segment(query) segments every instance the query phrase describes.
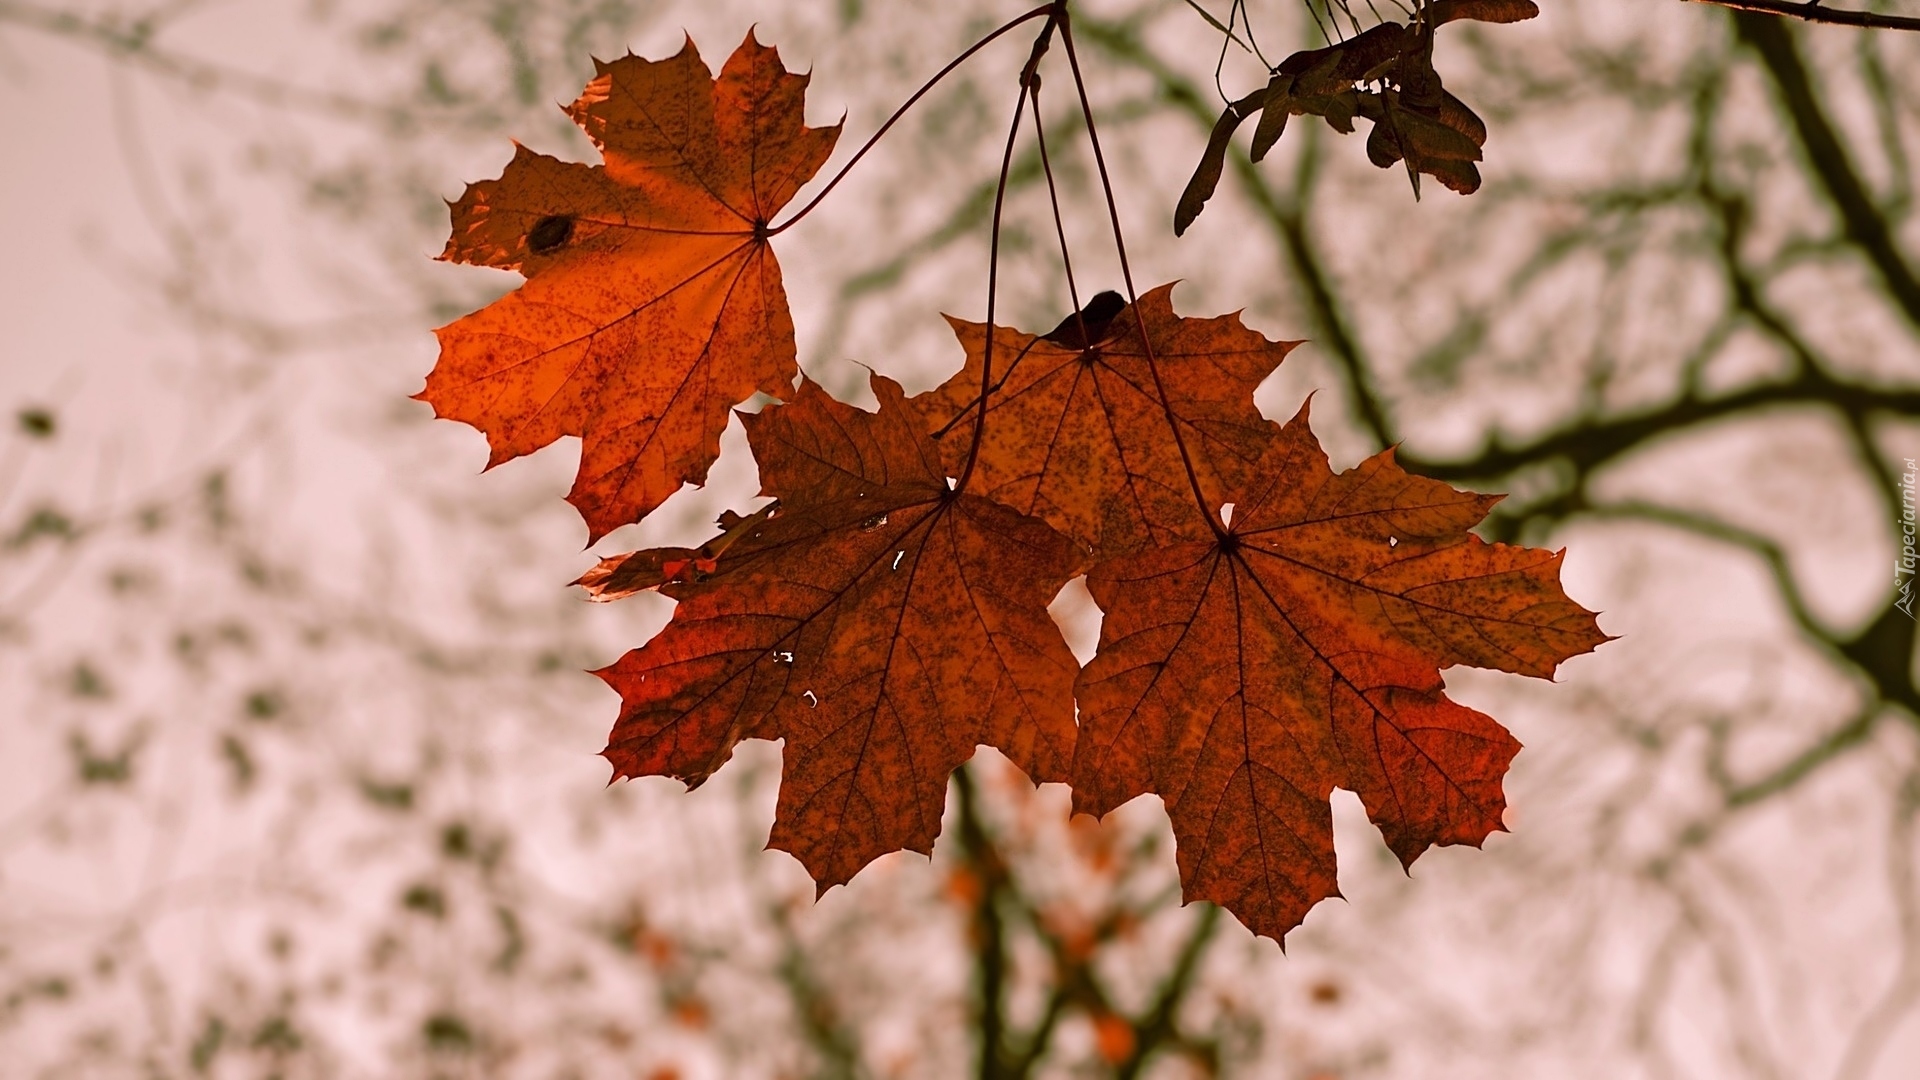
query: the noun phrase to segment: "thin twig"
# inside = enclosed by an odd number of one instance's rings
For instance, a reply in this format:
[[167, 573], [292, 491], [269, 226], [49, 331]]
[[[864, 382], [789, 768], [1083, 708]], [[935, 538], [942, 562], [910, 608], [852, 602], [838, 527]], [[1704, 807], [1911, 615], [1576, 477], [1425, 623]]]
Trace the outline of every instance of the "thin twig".
[[1916, 895], [1913, 849], [1916, 812], [1920, 812], [1920, 774], [1910, 773], [1900, 790], [1886, 847], [1887, 872], [1901, 938], [1900, 960], [1892, 983], [1855, 1029], [1835, 1074], [1836, 1080], [1872, 1075], [1887, 1043], [1896, 1034], [1920, 997], [1920, 895]]
[[1826, 8], [1817, 0], [1798, 2], [1791, 0], [1682, 0], [1741, 11], [1795, 18], [1818, 24], [1839, 25], [1863, 28], [1920, 31], [1920, 17], [1888, 15], [1852, 10]]

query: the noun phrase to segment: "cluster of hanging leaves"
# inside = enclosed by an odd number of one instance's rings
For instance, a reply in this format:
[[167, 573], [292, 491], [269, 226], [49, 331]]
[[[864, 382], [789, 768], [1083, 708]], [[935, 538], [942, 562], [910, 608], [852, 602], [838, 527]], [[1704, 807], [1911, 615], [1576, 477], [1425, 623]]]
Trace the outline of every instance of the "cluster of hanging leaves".
[[1366, 149], [1370, 162], [1383, 169], [1404, 163], [1416, 200], [1423, 172], [1463, 196], [1477, 191], [1482, 181], [1477, 165], [1489, 132], [1483, 120], [1445, 88], [1433, 64], [1434, 37], [1438, 27], [1460, 19], [1509, 24], [1534, 18], [1540, 13], [1534, 0], [1428, 0], [1406, 24], [1386, 20], [1346, 40], [1323, 48], [1293, 53], [1274, 68], [1268, 85], [1227, 105], [1212, 131], [1202, 159], [1176, 205], [1173, 230], [1179, 236], [1193, 223], [1217, 187], [1233, 136], [1245, 121], [1258, 116], [1249, 156], [1259, 163], [1282, 136], [1292, 115], [1317, 115], [1339, 134], [1353, 134], [1357, 117], [1372, 123]]
[[[772, 846], [795, 854], [824, 891], [892, 850], [931, 851], [951, 774], [983, 744], [1000, 750], [1036, 781], [1072, 784], [1076, 810], [1101, 815], [1141, 794], [1159, 794], [1172, 817], [1186, 897], [1222, 903], [1257, 932], [1279, 939], [1336, 886], [1328, 797], [1336, 786], [1356, 791], [1402, 861], [1436, 844], [1476, 844], [1502, 824], [1502, 776], [1519, 745], [1498, 723], [1445, 697], [1439, 669], [1463, 663], [1540, 676], [1604, 640], [1592, 615], [1561, 593], [1558, 554], [1483, 542], [1468, 531], [1497, 500], [1406, 474], [1389, 451], [1336, 475], [1301, 413], [1283, 426], [1257, 412], [1252, 393], [1295, 344], [1270, 341], [1231, 316], [1182, 317], [1166, 285], [1129, 302], [1105, 292], [1044, 336], [951, 319], [967, 363], [943, 388], [915, 397], [875, 376], [876, 413], [844, 405], [801, 376], [768, 223], [829, 156], [837, 131], [803, 125], [805, 80], [749, 36], [714, 79], [689, 43], [675, 58], [606, 63], [569, 111], [602, 150], [602, 165], [569, 164], [519, 148], [501, 179], [473, 184], [455, 205], [446, 259], [520, 270], [524, 287], [438, 331], [443, 352], [420, 397], [487, 434], [494, 464], [574, 434], [585, 446], [571, 500], [596, 538], [647, 513], [684, 482], [704, 480], [733, 406], [759, 392], [779, 402], [743, 418], [770, 506], [720, 519], [720, 535], [699, 548], [654, 548], [604, 560], [577, 582], [602, 601], [655, 589], [679, 601], [667, 628], [599, 674], [623, 699], [605, 754], [618, 777], [668, 776], [699, 785], [747, 738], [785, 742]], [[1080, 573], [1106, 615], [1096, 657], [1079, 667], [1047, 606]]]

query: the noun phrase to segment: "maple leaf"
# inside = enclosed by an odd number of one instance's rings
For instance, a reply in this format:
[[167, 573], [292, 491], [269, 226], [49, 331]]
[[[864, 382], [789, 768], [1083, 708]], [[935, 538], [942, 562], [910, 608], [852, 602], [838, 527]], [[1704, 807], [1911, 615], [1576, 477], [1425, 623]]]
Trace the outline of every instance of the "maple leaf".
[[[877, 415], [839, 403], [808, 381], [791, 402], [744, 418], [766, 493], [779, 499], [762, 520], [732, 532], [709, 573], [658, 587], [681, 602], [663, 633], [599, 673], [624, 699], [605, 754], [618, 776], [668, 775], [696, 786], [722, 764], [742, 738], [785, 739], [782, 779], [770, 845], [796, 854], [824, 891], [890, 850], [931, 851], [943, 811], [947, 777], [983, 743], [1000, 749], [1035, 781], [1066, 779], [1075, 739], [1071, 686], [1078, 669], [1046, 607], [1082, 563], [1074, 544], [1045, 523], [974, 494], [952, 491], [932, 441], [916, 429], [897, 384], [876, 377]], [[640, 554], [643, 567], [677, 557]]]
[[[1174, 314], [1169, 283], [1139, 297], [1139, 319], [1111, 293], [1090, 301], [1086, 347], [1077, 337], [1080, 320], [1071, 316], [1046, 338], [997, 326], [991, 412], [969, 487], [1020, 511], [1035, 514], [1107, 558], [1149, 544], [1212, 535], [1195, 510], [1194, 481], [1210, 501], [1245, 485], [1274, 428], [1253, 404], [1253, 392], [1298, 342], [1273, 342], [1242, 324], [1237, 314], [1201, 319]], [[960, 474], [971, 451], [987, 341], [985, 325], [948, 317], [968, 356], [964, 368], [943, 386], [909, 401], [939, 440], [948, 470]], [[1144, 322], [1152, 357], [1139, 335]]]
[[1329, 797], [1335, 785], [1356, 792], [1403, 865], [1435, 844], [1478, 844], [1502, 823], [1502, 778], [1519, 744], [1496, 721], [1447, 699], [1438, 668], [1462, 663], [1549, 678], [1559, 662], [1606, 641], [1592, 614], [1566, 598], [1557, 581], [1561, 554], [1485, 542], [1467, 533], [1500, 497], [1470, 494], [1403, 472], [1388, 450], [1337, 476], [1310, 431], [1306, 407], [1274, 439], [1228, 528], [1214, 539], [1161, 546], [1094, 566], [1087, 584], [1105, 615], [1098, 651], [1077, 682], [1081, 730], [1073, 772], [1076, 810], [1102, 815], [1139, 794], [1159, 793], [1172, 819], [1185, 897], [1220, 902], [1254, 931], [1280, 940], [1318, 900], [1337, 893]]
[[440, 416], [468, 422], [488, 435], [491, 467], [572, 434], [584, 439], [578, 475], [569, 496], [596, 538], [649, 512], [686, 482], [703, 483], [731, 408], [757, 391], [780, 397], [790, 393], [797, 370], [794, 331], [779, 269], [768, 244], [768, 221], [825, 162], [841, 129], [805, 127], [802, 108], [807, 77], [786, 72], [775, 49], [759, 46], [750, 33], [714, 79], [689, 39], [680, 53], [662, 62], [629, 56], [596, 66], [598, 73], [567, 111], [601, 149], [601, 166], [566, 162], [519, 147], [499, 179], [472, 184], [452, 208], [453, 230], [442, 259], [522, 271], [524, 287], [437, 331], [442, 352], [420, 395]]
[[[747, 738], [784, 741], [782, 779], [770, 845], [798, 856], [823, 892], [891, 850], [931, 852], [951, 775], [983, 744], [999, 748], [1035, 782], [1072, 780], [1076, 809], [1100, 815], [1141, 794], [1160, 794], [1173, 820], [1186, 898], [1219, 901], [1257, 932], [1279, 939], [1337, 885], [1328, 797], [1336, 785], [1355, 791], [1405, 865], [1433, 844], [1478, 843], [1501, 823], [1503, 776], [1519, 744], [1493, 720], [1446, 699], [1439, 669], [1461, 663], [1548, 677], [1560, 662], [1607, 639], [1559, 587], [1559, 554], [1483, 542], [1468, 532], [1497, 500], [1405, 474], [1387, 452], [1335, 476], [1301, 413], [1283, 427], [1260, 417], [1252, 393], [1294, 347], [1248, 330], [1236, 314], [1198, 320], [1174, 313], [1169, 284], [1128, 305], [1109, 291], [1044, 335], [950, 319], [968, 359], [949, 383], [909, 402], [895, 383], [875, 378], [876, 414], [839, 403], [796, 375], [793, 323], [769, 242], [772, 218], [827, 159], [840, 129], [803, 125], [805, 84], [749, 35], [715, 78], [692, 46], [658, 63], [630, 56], [605, 65], [568, 112], [602, 150], [602, 165], [567, 163], [520, 148], [500, 178], [471, 185], [456, 205], [445, 259], [523, 272], [523, 288], [439, 331], [442, 353], [419, 398], [487, 433], [493, 465], [573, 434], [584, 440], [571, 500], [596, 538], [649, 512], [684, 483], [704, 481], [732, 406], [757, 392], [792, 401], [743, 418], [771, 505], [721, 519], [721, 534], [699, 547], [655, 548], [603, 560], [575, 582], [600, 601], [656, 589], [679, 601], [671, 622], [651, 641], [598, 673], [623, 699], [605, 754], [618, 777], [664, 775], [698, 786]], [[1369, 118], [1371, 158], [1472, 191], [1486, 126], [1443, 88], [1432, 66], [1432, 27], [1454, 20], [1516, 21], [1538, 13], [1532, 0], [1436, 0], [1408, 25], [1391, 24], [1283, 62], [1268, 87], [1229, 106], [1176, 213], [1182, 229], [1214, 191], [1236, 127], [1260, 111], [1254, 157], [1271, 147], [1290, 115], [1315, 113], [1343, 132]], [[1098, 655], [1078, 670], [1046, 606], [1090, 560], [1089, 587], [1106, 614]]]

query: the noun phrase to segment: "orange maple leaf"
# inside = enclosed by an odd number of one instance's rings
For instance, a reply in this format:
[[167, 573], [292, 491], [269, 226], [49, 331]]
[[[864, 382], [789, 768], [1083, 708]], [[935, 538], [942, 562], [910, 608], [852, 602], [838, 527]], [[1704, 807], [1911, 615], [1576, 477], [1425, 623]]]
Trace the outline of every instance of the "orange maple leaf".
[[805, 127], [802, 108], [807, 77], [786, 72], [775, 49], [760, 46], [749, 33], [715, 80], [689, 40], [677, 56], [656, 62], [630, 55], [605, 65], [567, 111], [603, 152], [603, 165], [568, 163], [519, 147], [500, 179], [474, 183], [452, 207], [453, 230], [442, 259], [522, 271], [524, 287], [438, 330], [442, 353], [419, 398], [488, 435], [491, 467], [572, 434], [583, 438], [582, 459], [570, 499], [596, 538], [649, 512], [686, 482], [703, 483], [731, 408], [758, 391], [780, 398], [790, 394], [797, 369], [794, 330], [777, 263], [768, 244], [768, 223], [827, 159], [841, 129]]
[[1558, 662], [1606, 641], [1592, 614], [1566, 598], [1558, 583], [1559, 553], [1487, 543], [1467, 533], [1498, 500], [1404, 473], [1389, 450], [1336, 477], [1312, 434], [1304, 409], [1274, 437], [1227, 529], [1209, 540], [1164, 545], [1093, 567], [1087, 584], [1105, 615], [1098, 651], [1077, 682], [1081, 726], [1073, 776], [1076, 810], [1101, 815], [1142, 793], [1159, 793], [1172, 819], [1185, 897], [1219, 902], [1257, 932], [1280, 940], [1318, 900], [1337, 893], [1329, 797], [1336, 785], [1356, 792], [1404, 865], [1435, 844], [1478, 844], [1502, 823], [1502, 778], [1519, 744], [1491, 718], [1447, 700], [1438, 668], [1458, 663], [1550, 677]]
[[[1112, 294], [1103, 294], [1045, 338], [1002, 326], [995, 331], [991, 412], [970, 487], [1017, 509], [1040, 517], [1107, 557], [1150, 544], [1211, 535], [1195, 512], [1194, 481], [1211, 501], [1244, 487], [1270, 436], [1271, 425], [1254, 407], [1253, 392], [1298, 342], [1274, 342], [1245, 327], [1236, 314], [1198, 320], [1174, 314], [1169, 283], [1139, 297], [1139, 319]], [[928, 430], [938, 435], [948, 470], [962, 473], [971, 447], [985, 355], [986, 326], [948, 317], [968, 355], [962, 371], [934, 392], [911, 399]], [[1184, 441], [1184, 451], [1168, 422], [1169, 409]], [[1091, 343], [1083, 347], [1079, 335], [1083, 320]], [[1143, 321], [1152, 356], [1139, 337]]]
[[[681, 602], [663, 633], [599, 673], [624, 699], [605, 754], [618, 776], [669, 775], [695, 786], [725, 762], [741, 738], [785, 739], [782, 780], [770, 846], [796, 854], [824, 891], [890, 850], [929, 851], [939, 829], [948, 776], [983, 744], [1001, 749], [1036, 782], [1065, 780], [1075, 737], [1071, 686], [1078, 669], [1046, 607], [1082, 562], [1074, 544], [1043, 522], [983, 497], [951, 490], [931, 440], [915, 428], [897, 384], [876, 377], [877, 415], [839, 403], [808, 381], [791, 402], [745, 418], [766, 493], [779, 499], [764, 519], [731, 535], [710, 574], [659, 586]], [[643, 566], [663, 561], [639, 552]]]

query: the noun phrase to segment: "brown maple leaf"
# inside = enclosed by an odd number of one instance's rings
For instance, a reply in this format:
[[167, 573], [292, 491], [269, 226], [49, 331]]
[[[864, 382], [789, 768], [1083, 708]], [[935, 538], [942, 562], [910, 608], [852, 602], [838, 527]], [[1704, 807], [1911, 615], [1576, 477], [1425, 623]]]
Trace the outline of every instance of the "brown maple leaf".
[[[915, 429], [897, 384], [876, 378], [877, 415], [841, 404], [807, 381], [791, 403], [745, 418], [766, 493], [779, 499], [762, 520], [737, 532], [701, 578], [659, 586], [681, 602], [663, 633], [599, 673], [624, 699], [606, 754], [618, 776], [668, 775], [696, 786], [722, 764], [742, 738], [785, 739], [782, 780], [770, 845], [798, 856], [822, 889], [845, 882], [871, 860], [893, 850], [929, 851], [939, 829], [948, 776], [983, 744], [997, 747], [1036, 781], [1066, 779], [1075, 735], [1071, 687], [1078, 669], [1046, 607], [1082, 563], [1073, 543], [1042, 521], [949, 485], [932, 441]], [[640, 554], [644, 566], [679, 557]]]
[[568, 112], [602, 150], [604, 165], [568, 163], [519, 147], [500, 179], [472, 184], [452, 208], [453, 230], [442, 259], [522, 271], [526, 286], [438, 331], [442, 355], [419, 396], [442, 415], [485, 431], [491, 448], [490, 467], [572, 434], [583, 438], [582, 460], [569, 500], [580, 510], [594, 539], [647, 513], [686, 482], [703, 483], [731, 408], [757, 391], [780, 397], [790, 394], [796, 372], [794, 331], [777, 263], [767, 242], [769, 221], [828, 158], [840, 129], [803, 126], [805, 76], [786, 72], [775, 49], [760, 46], [749, 33], [715, 80], [689, 40], [678, 55], [660, 62], [629, 56], [604, 64]]
[[[1242, 324], [1237, 314], [1191, 319], [1173, 313], [1170, 283], [1140, 296], [1138, 321], [1133, 310], [1090, 302], [1087, 326], [1092, 345], [1081, 348], [1077, 320], [1071, 316], [1045, 338], [1002, 326], [995, 330], [992, 411], [968, 488], [1046, 520], [1107, 558], [1149, 544], [1211, 535], [1196, 509], [1194, 482], [1212, 503], [1245, 486], [1275, 427], [1256, 410], [1252, 393], [1298, 342], [1273, 342]], [[947, 469], [956, 476], [963, 472], [972, 446], [986, 342], [985, 325], [948, 317], [968, 355], [963, 369], [939, 389], [909, 401], [939, 440]], [[1146, 326], [1152, 361], [1140, 338], [1140, 322]]]
[[1073, 773], [1076, 810], [1100, 815], [1149, 791], [1163, 797], [1173, 824], [1185, 897], [1220, 902], [1254, 931], [1280, 940], [1319, 899], [1337, 894], [1329, 796], [1335, 785], [1355, 792], [1404, 865], [1435, 844], [1478, 844], [1502, 823], [1502, 777], [1519, 744], [1496, 721], [1447, 699], [1438, 668], [1462, 663], [1549, 678], [1559, 662], [1606, 641], [1592, 614], [1566, 598], [1558, 583], [1559, 553], [1487, 543], [1467, 533], [1500, 497], [1470, 494], [1403, 472], [1389, 449], [1344, 474], [1333, 474], [1301, 410], [1272, 443], [1228, 528], [1213, 540], [1168, 544], [1094, 566], [1087, 583], [1105, 615], [1098, 651], [1077, 682], [1081, 729]]

